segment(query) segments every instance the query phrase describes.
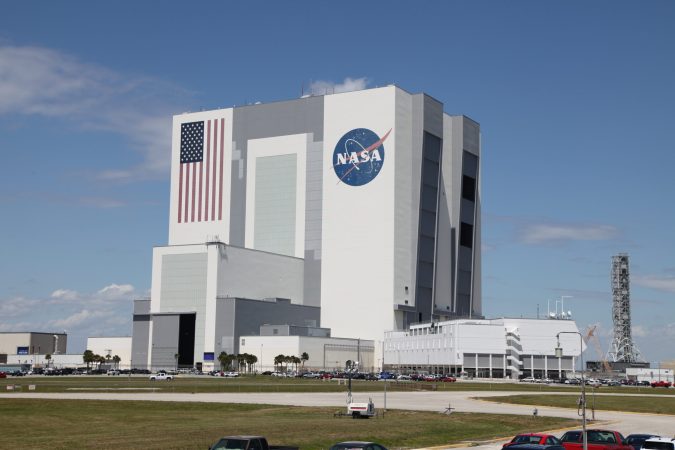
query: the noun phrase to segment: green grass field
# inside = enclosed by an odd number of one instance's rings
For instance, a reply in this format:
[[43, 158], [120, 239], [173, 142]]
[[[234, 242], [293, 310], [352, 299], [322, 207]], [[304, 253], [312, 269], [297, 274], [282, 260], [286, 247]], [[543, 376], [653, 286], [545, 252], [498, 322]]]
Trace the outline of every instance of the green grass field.
[[519, 432], [551, 429], [576, 425], [575, 421], [555, 418], [538, 418], [504, 415], [454, 413], [448, 416], [438, 413], [406, 411], [388, 411], [385, 416], [366, 420], [334, 417], [335, 408], [310, 408], [258, 405], [160, 402], [11, 399], [0, 399], [0, 432], [2, 448], [41, 449], [45, 448], [56, 449], [206, 449], [221, 436], [236, 434], [266, 435], [271, 444], [298, 446], [302, 449], [325, 449], [335, 442], [353, 439], [377, 441], [390, 448], [414, 448], [510, 436]]
[[[0, 390], [4, 392], [9, 384], [20, 386], [19, 390], [27, 391], [30, 384], [36, 385], [37, 392], [98, 391], [136, 390], [143, 391], [154, 389], [165, 392], [342, 392], [346, 392], [347, 388], [346, 383], [340, 384], [335, 380], [326, 381], [296, 378], [279, 378], [268, 376], [245, 376], [237, 378], [224, 378], [204, 376], [196, 377], [180, 377], [170, 382], [149, 381], [147, 376], [37, 376], [0, 379]], [[575, 386], [520, 383], [494, 383], [461, 381], [455, 383], [403, 382], [387, 382], [387, 389], [393, 391], [437, 390], [442, 391], [516, 391], [549, 392], [578, 392], [579, 387]], [[675, 389], [663, 389], [624, 387], [602, 387], [598, 392], [627, 393], [647, 393], [668, 396], [675, 395]], [[373, 391], [383, 391], [385, 382], [354, 380], [352, 390], [356, 392]]]
[[[631, 412], [663, 414], [675, 415], [675, 400], [672, 396], [652, 397], [605, 396], [596, 395], [594, 400], [592, 395], [587, 392], [587, 410], [593, 407], [597, 410], [626, 411]], [[578, 391], [575, 395], [558, 395], [554, 396], [538, 395], [520, 395], [504, 397], [482, 398], [482, 400], [504, 403], [509, 403], [525, 405], [548, 406], [566, 408], [577, 408], [576, 403], [579, 397]]]

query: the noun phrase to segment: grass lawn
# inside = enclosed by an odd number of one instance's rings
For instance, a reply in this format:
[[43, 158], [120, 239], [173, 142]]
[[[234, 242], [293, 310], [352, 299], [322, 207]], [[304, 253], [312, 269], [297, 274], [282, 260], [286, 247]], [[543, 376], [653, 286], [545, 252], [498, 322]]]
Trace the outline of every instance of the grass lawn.
[[514, 435], [519, 432], [552, 429], [577, 424], [573, 420], [541, 417], [537, 418], [507, 415], [453, 413], [449, 416], [437, 413], [406, 411], [388, 411], [385, 417], [362, 420], [333, 417], [336, 408], [313, 408], [261, 405], [161, 402], [10, 399], [0, 399], [0, 432], [3, 448], [35, 449], [40, 448], [63, 449], [81, 448], [112, 449], [205, 449], [223, 435], [244, 434], [264, 435], [272, 445], [287, 445], [298, 446], [302, 449], [327, 449], [332, 443], [353, 439], [377, 441], [390, 448], [415, 448]]
[[[592, 395], [587, 392], [587, 408], [589, 409], [594, 406], [596, 410], [606, 410], [664, 414], [675, 415], [675, 400], [672, 396], [652, 397], [605, 396], [596, 395], [594, 400]], [[481, 398], [484, 400], [505, 403], [570, 408], [577, 408], [577, 401], [579, 397], [578, 391], [575, 395], [558, 395], [554, 396], [540, 395], [518, 395], [505, 397]]]
[[[195, 377], [179, 377], [171, 382], [157, 381], [149, 381], [148, 376], [41, 376], [0, 379], [0, 391], [5, 391], [8, 384], [20, 385], [19, 390], [27, 391], [30, 384], [37, 385], [37, 392], [97, 391], [137, 390], [142, 391], [154, 389], [166, 392], [342, 392], [347, 392], [346, 383], [340, 385], [335, 379], [326, 381], [297, 378], [280, 378], [268, 376], [245, 376], [237, 378], [225, 378], [205, 376]], [[387, 390], [394, 391], [435, 390], [442, 391], [513, 391], [552, 392], [578, 392], [579, 388], [575, 386], [522, 383], [494, 383], [461, 381], [453, 383], [399, 382], [387, 382]], [[627, 393], [641, 393], [660, 394], [666, 396], [675, 395], [675, 389], [664, 389], [621, 387], [603, 387], [600, 392]], [[385, 382], [354, 380], [352, 390], [356, 392], [373, 391], [383, 391]]]

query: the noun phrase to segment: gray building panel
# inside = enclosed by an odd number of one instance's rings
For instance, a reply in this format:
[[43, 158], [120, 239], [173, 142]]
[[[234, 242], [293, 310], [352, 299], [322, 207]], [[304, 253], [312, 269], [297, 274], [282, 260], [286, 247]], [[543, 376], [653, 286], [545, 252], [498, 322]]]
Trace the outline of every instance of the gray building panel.
[[207, 268], [207, 253], [187, 253], [185, 254], [172, 254], [162, 256], [162, 262], [161, 307], [163, 312], [180, 311], [187, 309], [196, 310], [203, 301], [206, 294]]
[[320, 317], [320, 308], [293, 304], [287, 300], [279, 299], [270, 301], [235, 298], [218, 298], [216, 309], [216, 334], [215, 351], [216, 355], [223, 351], [235, 354], [239, 352], [239, 340], [241, 336], [254, 335], [259, 335], [261, 325], [275, 323], [293, 325], [303, 327], [319, 325]]
[[247, 140], [304, 133], [312, 133], [315, 142], [323, 141], [323, 107], [324, 101], [322, 96], [295, 100], [236, 108], [233, 111], [233, 157], [231, 185], [230, 244], [244, 247], [245, 239], [246, 193], [246, 182]]
[[131, 362], [131, 367], [134, 368], [147, 369], [148, 361], [148, 348], [150, 340], [150, 324], [151, 316], [148, 314], [134, 314], [132, 325], [132, 339]]
[[63, 354], [67, 352], [67, 335], [64, 333], [30, 333], [30, 346], [29, 353], [45, 354], [49, 353], [52, 354], [56, 353]]
[[305, 261], [299, 258], [243, 248], [221, 245], [220, 254], [218, 293], [218, 297], [265, 298], [281, 297], [289, 298], [295, 303], [302, 304], [304, 300], [304, 277], [303, 272]]
[[151, 303], [150, 299], [136, 299], [138, 300], [134, 300], [133, 308], [133, 314], [149, 314], [150, 312]]
[[308, 145], [306, 164], [306, 197], [305, 220], [305, 243], [304, 266], [304, 305], [320, 306], [321, 292], [321, 250], [323, 181], [323, 147], [322, 142], [313, 142]]
[[151, 368], [170, 368], [176, 366], [175, 355], [178, 351], [179, 325], [180, 314], [163, 314], [159, 315], [153, 315], [152, 320], [152, 353]]

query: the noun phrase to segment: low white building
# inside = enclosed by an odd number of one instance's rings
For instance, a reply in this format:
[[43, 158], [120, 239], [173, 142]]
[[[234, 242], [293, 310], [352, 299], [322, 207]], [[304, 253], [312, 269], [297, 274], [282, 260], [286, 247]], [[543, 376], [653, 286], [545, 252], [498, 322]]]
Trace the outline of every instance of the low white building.
[[638, 381], [645, 381], [652, 382], [661, 381], [674, 382], [674, 373], [673, 369], [655, 368], [626, 368], [626, 378]]
[[309, 358], [302, 366], [305, 370], [315, 371], [320, 370], [344, 370], [346, 361], [359, 361], [359, 369], [365, 371], [375, 371], [374, 360], [374, 341], [348, 338], [342, 338], [319, 336], [295, 335], [272, 335], [270, 336], [241, 336], [239, 344], [240, 353], [246, 353], [258, 356], [257, 371], [271, 371], [275, 369], [274, 358], [279, 355], [294, 356], [300, 357], [306, 352]]
[[[498, 319], [464, 319], [411, 325], [407, 331], [390, 331], [385, 336], [383, 369], [402, 371], [428, 371], [438, 373], [466, 374], [470, 376], [489, 378], [517, 378], [526, 376], [560, 378], [567, 372], [573, 371], [577, 360], [585, 346], [582, 342], [575, 321], [560, 319], [547, 319], [502, 318]], [[560, 346], [563, 350], [563, 357], [556, 357], [555, 350], [558, 345], [558, 332]]]
[[64, 368], [84, 367], [84, 365], [82, 354], [49, 354], [51, 358], [47, 359], [47, 354], [31, 354], [27, 355], [7, 355], [7, 365], [14, 365], [24, 367], [29, 366], [32, 368], [42, 368], [51, 367], [59, 369]]
[[91, 350], [95, 354], [105, 357], [110, 356], [112, 359], [115, 355], [120, 357], [119, 369], [127, 369], [131, 367], [132, 341], [132, 336], [123, 336], [121, 337], [88, 337], [87, 342], [87, 350]]

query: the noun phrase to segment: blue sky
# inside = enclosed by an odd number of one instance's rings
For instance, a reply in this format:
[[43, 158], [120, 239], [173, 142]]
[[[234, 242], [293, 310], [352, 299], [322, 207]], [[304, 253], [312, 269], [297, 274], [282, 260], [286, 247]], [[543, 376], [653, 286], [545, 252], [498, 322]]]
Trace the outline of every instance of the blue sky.
[[596, 323], [606, 351], [611, 325], [610, 256], [627, 251], [631, 260], [634, 337], [648, 360], [675, 359], [675, 348], [662, 342], [675, 339], [675, 210], [673, 206], [675, 147], [671, 138], [675, 112], [675, 2], [658, 0], [647, 2], [604, 1], [424, 2], [124, 2], [11, 2], [4, 5], [0, 21], [0, 150], [4, 167], [0, 182], [0, 330], [68, 330], [70, 352], [83, 352], [86, 335], [129, 335], [132, 298], [147, 295], [150, 285], [152, 247], [167, 243], [170, 134], [173, 113], [295, 98], [305, 89], [333, 86], [373, 87], [394, 82], [410, 92], [424, 91], [443, 102], [448, 113], [469, 115], [482, 126], [483, 270], [484, 313], [489, 316], [535, 316], [561, 295], [582, 329]]

